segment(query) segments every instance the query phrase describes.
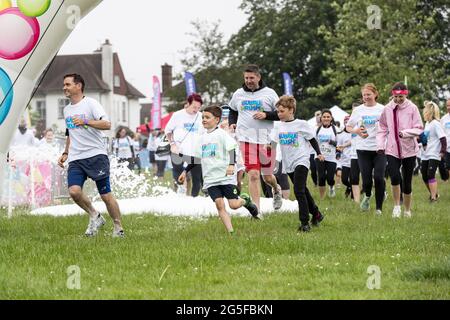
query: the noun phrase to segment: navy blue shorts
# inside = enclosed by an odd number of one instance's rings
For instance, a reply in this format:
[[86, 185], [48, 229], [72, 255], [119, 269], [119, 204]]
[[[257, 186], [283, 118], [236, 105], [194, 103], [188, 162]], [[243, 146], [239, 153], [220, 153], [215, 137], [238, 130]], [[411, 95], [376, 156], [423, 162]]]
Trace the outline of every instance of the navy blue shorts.
[[231, 200], [235, 200], [239, 199], [238, 191], [235, 185], [220, 185], [218, 186], [214, 186], [207, 189], [209, 195], [214, 202], [218, 199], [221, 198], [225, 198]]
[[76, 186], [80, 186], [82, 189], [87, 178], [91, 178], [96, 183], [98, 190], [101, 195], [107, 194], [111, 192], [110, 180], [110, 165], [109, 158], [105, 155], [100, 155], [87, 159], [77, 160], [69, 163], [68, 176], [68, 187]]

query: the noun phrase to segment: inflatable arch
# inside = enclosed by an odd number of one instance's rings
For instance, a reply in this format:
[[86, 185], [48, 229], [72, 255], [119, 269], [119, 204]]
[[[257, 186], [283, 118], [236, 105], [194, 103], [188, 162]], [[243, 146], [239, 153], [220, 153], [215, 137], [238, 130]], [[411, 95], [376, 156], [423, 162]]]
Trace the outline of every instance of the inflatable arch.
[[6, 158], [10, 143], [19, 123], [20, 117], [24, 111], [31, 97], [40, 76], [48, 66], [78, 22], [103, 0], [18, 0], [14, 1], [8, 0], [0, 0], [0, 182], [3, 181], [3, 175]]

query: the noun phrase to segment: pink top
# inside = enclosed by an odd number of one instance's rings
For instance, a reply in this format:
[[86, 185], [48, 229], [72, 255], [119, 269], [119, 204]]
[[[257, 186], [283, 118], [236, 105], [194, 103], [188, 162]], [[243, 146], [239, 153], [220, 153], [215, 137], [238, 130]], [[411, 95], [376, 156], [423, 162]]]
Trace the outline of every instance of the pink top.
[[[416, 138], [423, 133], [424, 126], [418, 109], [416, 105], [407, 99], [402, 105], [398, 105], [392, 100], [385, 108], [379, 121], [379, 129], [377, 135], [377, 142], [378, 150], [384, 150], [386, 154], [397, 158], [402, 159], [417, 156], [419, 149], [418, 143]], [[401, 132], [402, 137], [399, 136]]]

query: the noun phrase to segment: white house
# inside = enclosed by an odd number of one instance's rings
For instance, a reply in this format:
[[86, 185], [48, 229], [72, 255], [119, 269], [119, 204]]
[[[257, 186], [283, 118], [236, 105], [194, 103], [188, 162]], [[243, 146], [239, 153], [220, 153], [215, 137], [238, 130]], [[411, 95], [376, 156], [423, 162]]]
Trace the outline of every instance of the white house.
[[75, 73], [82, 75], [86, 82], [85, 95], [98, 100], [104, 107], [112, 123], [112, 129], [109, 136], [114, 135], [116, 129], [120, 126], [127, 126], [133, 130], [140, 125], [140, 116], [141, 106], [138, 100], [146, 97], [126, 80], [119, 59], [118, 54], [113, 52], [113, 47], [107, 39], [100, 49], [91, 54], [57, 56], [46, 72], [31, 102], [32, 110], [37, 111], [45, 122], [44, 126], [48, 128], [55, 128], [60, 132], [65, 132], [65, 122], [63, 114], [63, 109], [69, 102], [62, 92], [64, 75]]

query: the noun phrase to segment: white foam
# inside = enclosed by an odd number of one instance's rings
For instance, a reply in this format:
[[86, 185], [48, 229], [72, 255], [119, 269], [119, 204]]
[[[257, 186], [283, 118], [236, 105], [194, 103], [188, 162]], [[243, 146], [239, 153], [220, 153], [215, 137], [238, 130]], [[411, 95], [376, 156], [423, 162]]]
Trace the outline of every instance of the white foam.
[[[217, 216], [217, 210], [215, 205], [209, 197], [200, 197], [194, 198], [172, 193], [155, 197], [146, 197], [131, 199], [118, 200], [122, 215], [137, 214], [151, 214], [165, 216], [175, 216], [201, 218], [204, 217]], [[61, 217], [85, 214], [83, 210], [76, 205], [64, 205], [37, 209], [31, 212], [32, 215], [49, 215], [57, 217]], [[298, 212], [298, 205], [296, 201], [283, 200], [283, 205], [280, 212]], [[272, 205], [272, 199], [261, 198], [261, 205], [262, 209], [261, 211], [263, 215], [274, 212]], [[227, 211], [233, 216], [249, 216], [248, 211], [243, 208], [236, 210], [231, 210], [227, 205]], [[107, 213], [106, 207], [103, 202], [96, 202], [92, 205], [101, 213]]]

